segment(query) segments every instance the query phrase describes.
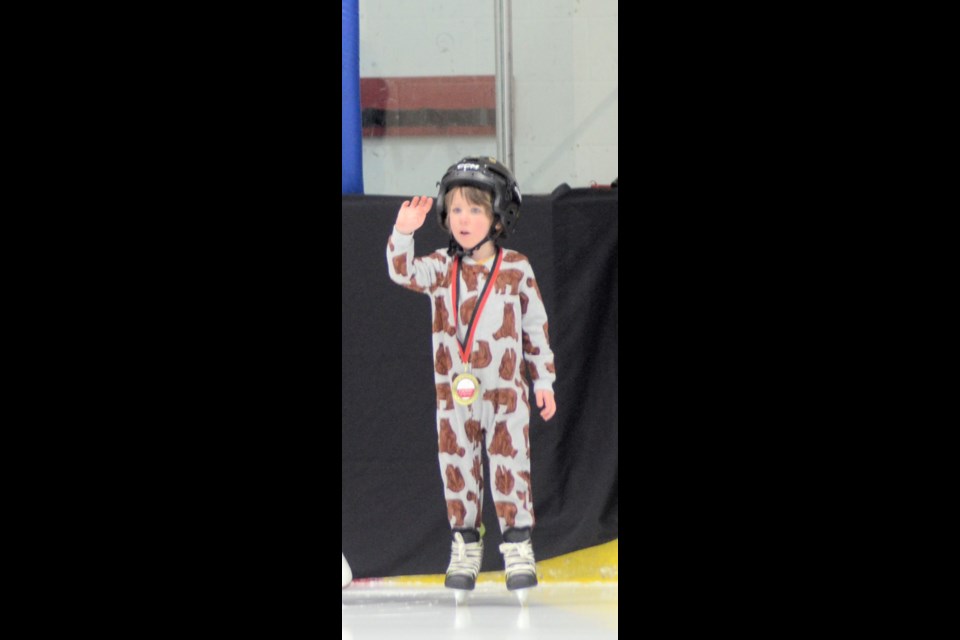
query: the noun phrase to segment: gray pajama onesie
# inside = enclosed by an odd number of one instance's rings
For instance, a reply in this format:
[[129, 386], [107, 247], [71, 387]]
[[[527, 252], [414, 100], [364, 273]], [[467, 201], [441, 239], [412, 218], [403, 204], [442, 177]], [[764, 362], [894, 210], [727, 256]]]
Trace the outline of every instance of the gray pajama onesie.
[[[439, 460], [451, 528], [479, 528], [482, 521], [483, 487], [482, 447], [486, 447], [492, 477], [491, 488], [501, 530], [534, 526], [535, 519], [531, 492], [529, 422], [531, 398], [525, 372], [533, 382], [534, 390], [551, 390], [555, 377], [554, 358], [549, 342], [546, 311], [529, 260], [517, 251], [501, 248], [502, 257], [496, 279], [488, 284], [486, 298], [472, 333], [469, 371], [461, 358], [461, 345], [469, 340], [468, 326], [499, 258], [495, 256], [482, 265], [467, 256], [460, 259], [457, 268], [459, 287], [451, 286], [455, 260], [443, 249], [423, 257], [414, 257], [414, 236], [393, 231], [386, 250], [390, 279], [409, 289], [429, 295], [432, 302], [433, 333], [432, 338], [436, 390]], [[453, 379], [467, 371], [479, 380], [479, 395], [471, 405], [464, 406], [454, 401]], [[454, 314], [454, 296], [459, 307]]]

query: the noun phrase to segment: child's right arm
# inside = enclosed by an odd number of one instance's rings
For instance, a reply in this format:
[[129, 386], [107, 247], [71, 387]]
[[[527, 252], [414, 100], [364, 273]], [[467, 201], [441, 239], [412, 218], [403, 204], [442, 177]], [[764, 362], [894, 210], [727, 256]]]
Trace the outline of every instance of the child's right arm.
[[448, 269], [446, 256], [435, 254], [414, 259], [414, 244], [413, 233], [422, 226], [433, 205], [433, 197], [418, 196], [403, 203], [399, 210], [394, 228], [387, 245], [387, 259], [389, 276], [396, 283], [415, 291], [424, 292], [437, 285], [443, 278]]

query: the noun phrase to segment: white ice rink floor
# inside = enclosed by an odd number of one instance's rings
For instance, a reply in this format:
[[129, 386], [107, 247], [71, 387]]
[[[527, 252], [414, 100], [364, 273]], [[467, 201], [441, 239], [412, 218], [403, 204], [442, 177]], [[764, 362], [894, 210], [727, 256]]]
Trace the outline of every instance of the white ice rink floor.
[[524, 605], [501, 584], [479, 583], [463, 604], [457, 604], [452, 591], [441, 586], [384, 584], [373, 581], [357, 581], [342, 591], [342, 640], [430, 640], [434, 639], [483, 640], [583, 639], [590, 640], [618, 639], [618, 583], [562, 583], [542, 584], [530, 590]]

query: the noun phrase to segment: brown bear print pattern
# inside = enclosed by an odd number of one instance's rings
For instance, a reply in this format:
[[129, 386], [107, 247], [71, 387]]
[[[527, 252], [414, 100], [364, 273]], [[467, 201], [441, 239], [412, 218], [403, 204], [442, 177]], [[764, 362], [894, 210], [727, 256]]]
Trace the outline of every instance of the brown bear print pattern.
[[518, 338], [516, 330], [516, 319], [514, 310], [514, 306], [511, 302], [504, 305], [503, 319], [501, 327], [492, 335], [495, 340], [506, 338], [514, 340]]
[[440, 419], [440, 425], [438, 441], [438, 448], [440, 453], [444, 453], [463, 457], [466, 452], [465, 448], [459, 445], [456, 435], [451, 427], [450, 419], [445, 418]]
[[[467, 257], [454, 261], [443, 248], [421, 257], [415, 256], [413, 236], [393, 233], [387, 242], [387, 266], [391, 280], [402, 286], [423, 291], [430, 300], [432, 350], [430, 355], [436, 391], [438, 460], [450, 524], [454, 527], [480, 526], [484, 484], [488, 483], [501, 527], [534, 525], [534, 508], [530, 484], [530, 424], [533, 388], [552, 389], [556, 375], [549, 340], [546, 310], [530, 262], [518, 252], [502, 248], [502, 262], [489, 261], [482, 264]], [[453, 401], [452, 379], [465, 371], [477, 377], [481, 395], [467, 407]], [[484, 445], [491, 462], [490, 479], [485, 479], [482, 458]], [[462, 362], [461, 350], [469, 344], [469, 364]], [[479, 311], [472, 327], [468, 326], [478, 307]], [[481, 291], [487, 297], [480, 309]], [[453, 280], [455, 264], [459, 282]]]

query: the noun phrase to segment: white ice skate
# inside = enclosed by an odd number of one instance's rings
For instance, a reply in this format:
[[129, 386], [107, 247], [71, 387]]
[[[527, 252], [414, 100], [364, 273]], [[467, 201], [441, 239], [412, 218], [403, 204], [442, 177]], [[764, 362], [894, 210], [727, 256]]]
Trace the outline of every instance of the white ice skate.
[[507, 589], [515, 593], [521, 605], [526, 603], [529, 589], [538, 585], [535, 560], [531, 540], [527, 539], [522, 541], [513, 543], [507, 542], [502, 543], [499, 548], [504, 558], [506, 583]]
[[352, 572], [350, 567], [345, 557], [342, 552], [342, 589], [349, 585], [352, 581]]
[[[483, 542], [479, 532], [475, 532], [476, 542], [467, 542], [460, 531], [456, 531], [451, 546], [451, 559], [447, 570], [444, 584], [448, 588], [454, 589], [456, 602], [460, 604], [465, 601], [467, 593], [475, 588], [476, 579], [482, 562], [483, 550]], [[467, 534], [472, 539], [472, 532]]]

